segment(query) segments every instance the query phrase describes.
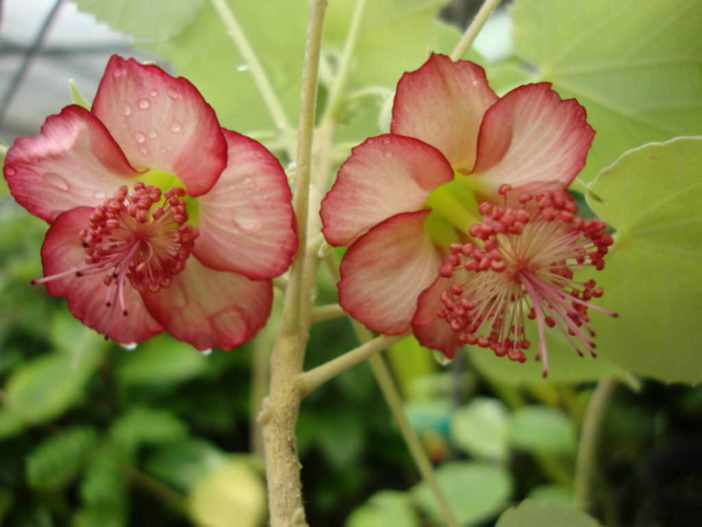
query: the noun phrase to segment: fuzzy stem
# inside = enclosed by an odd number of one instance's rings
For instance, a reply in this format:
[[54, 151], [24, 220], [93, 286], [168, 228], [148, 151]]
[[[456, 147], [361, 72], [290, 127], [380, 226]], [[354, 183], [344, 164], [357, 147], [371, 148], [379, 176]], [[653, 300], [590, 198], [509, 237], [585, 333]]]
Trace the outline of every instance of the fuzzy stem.
[[343, 93], [346, 88], [351, 68], [352, 59], [354, 55], [359, 36], [362, 21], [366, 4], [366, 0], [356, 0], [344, 46], [340, 63], [334, 82], [331, 87], [329, 98], [321, 122], [326, 123], [335, 120], [338, 116], [341, 105]]
[[610, 400], [616, 389], [617, 381], [612, 378], [606, 377], [601, 379], [591, 397], [585, 417], [582, 428], [576, 463], [574, 486], [574, 492], [577, 504], [584, 510], [588, 511], [592, 507], [591, 482], [597, 455], [597, 446], [606, 409]]
[[229, 6], [225, 0], [211, 0], [212, 4], [245, 63], [248, 67], [258, 91], [263, 99], [276, 127], [284, 136], [288, 151], [292, 157], [295, 152], [294, 141], [291, 134], [292, 125], [280, 100], [261, 63]]
[[491, 13], [496, 9], [501, 0], [486, 0], [477, 13], [449, 57], [454, 61], [461, 59], [467, 52], [470, 48], [474, 40]]
[[286, 288], [282, 315], [276, 342], [271, 358], [271, 371], [270, 394], [264, 401], [259, 421], [262, 425], [266, 466], [270, 519], [271, 527], [294, 527], [307, 526], [303, 503], [300, 476], [301, 465], [298, 458], [295, 440], [295, 429], [301, 397], [296, 381], [302, 370], [305, 348], [308, 340], [312, 297], [311, 288], [305, 288], [309, 274], [316, 274], [317, 258], [310, 258], [307, 245], [310, 196], [310, 176], [319, 61], [326, 4], [326, 0], [311, 0], [302, 76], [294, 207], [297, 217], [299, 245], [291, 268], [289, 281]]
[[314, 308], [312, 312], [312, 322], [314, 323], [326, 321], [331, 320], [342, 317], [346, 314], [339, 304], [331, 304], [329, 305], [319, 306]]
[[313, 369], [303, 373], [298, 378], [298, 385], [303, 394], [307, 394], [337, 375], [384, 349], [405, 337], [405, 335], [399, 336], [381, 336], [369, 341], [354, 349], [349, 351], [344, 354]]

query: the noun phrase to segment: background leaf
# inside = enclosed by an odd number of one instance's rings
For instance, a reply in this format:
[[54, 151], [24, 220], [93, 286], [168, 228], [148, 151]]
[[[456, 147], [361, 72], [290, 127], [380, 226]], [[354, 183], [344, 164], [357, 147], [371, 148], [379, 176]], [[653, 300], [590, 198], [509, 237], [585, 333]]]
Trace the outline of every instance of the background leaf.
[[81, 11], [93, 14], [97, 20], [106, 23], [115, 30], [145, 40], [162, 40], [168, 37], [178, 34], [204, 4], [204, 0], [179, 0], [175, 3], [171, 0], [126, 0], [106, 2], [102, 0], [73, 0]]
[[562, 527], [598, 527], [599, 523], [589, 516], [573, 507], [553, 505], [529, 500], [525, 500], [516, 506], [511, 508], [501, 515], [495, 527], [514, 527], [537, 526]]
[[636, 373], [669, 382], [696, 383], [702, 381], [702, 358], [699, 345], [702, 340], [702, 325], [698, 322], [702, 309], [702, 286], [700, 280], [702, 265], [702, 214], [699, 207], [702, 202], [702, 181], [699, 176], [702, 163], [702, 138], [679, 138], [666, 143], [646, 145], [625, 154], [611, 167], [603, 171], [589, 187], [588, 203], [597, 214], [616, 228], [615, 245], [598, 282], [605, 290], [604, 305], [621, 316], [617, 319], [594, 315], [601, 355]]
[[507, 435], [511, 445], [531, 452], [547, 454], [569, 454], [575, 452], [577, 442], [575, 425], [571, 419], [561, 412], [553, 408], [542, 406], [528, 406], [517, 409], [511, 416], [507, 428]]
[[699, 33], [702, 22], [702, 3], [697, 0], [670, 0], [663, 2], [642, 2], [638, 0], [572, 0], [518, 0], [511, 11], [514, 26], [514, 46], [518, 57], [536, 67], [539, 71], [530, 78], [550, 81], [563, 98], [576, 97], [587, 109], [589, 122], [597, 132], [586, 165], [580, 177], [586, 181], [592, 180], [599, 170], [615, 161], [622, 152], [647, 142], [667, 140], [675, 136], [700, 133], [702, 125], [702, 42]]

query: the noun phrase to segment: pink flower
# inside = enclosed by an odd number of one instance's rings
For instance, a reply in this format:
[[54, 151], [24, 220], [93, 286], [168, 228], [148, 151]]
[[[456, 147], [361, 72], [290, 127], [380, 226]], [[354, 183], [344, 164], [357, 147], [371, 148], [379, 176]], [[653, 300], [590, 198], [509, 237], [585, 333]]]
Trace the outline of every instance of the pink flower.
[[91, 111], [74, 104], [47, 118], [39, 136], [18, 138], [6, 156], [4, 175], [17, 202], [50, 224], [41, 252], [45, 276], [33, 283], [45, 283], [50, 295], [67, 297], [69, 310], [84, 324], [121, 343], [140, 342], [164, 330], [202, 350], [216, 346], [229, 349], [249, 340], [264, 324], [270, 312], [273, 277], [285, 271], [298, 244], [290, 192], [281, 164], [261, 144], [233, 131], [220, 128], [215, 113], [189, 81], [168, 75], [159, 68], [112, 56], [101, 81]]
[[572, 270], [590, 264], [599, 270], [612, 239], [599, 219], [588, 222], [576, 216], [577, 206], [565, 190], [583, 166], [594, 132], [587, 122], [585, 110], [574, 100], [562, 100], [547, 83], [520, 86], [499, 99], [489, 87], [483, 69], [468, 61], [453, 62], [446, 56], [433, 54], [419, 70], [404, 75], [397, 86], [390, 134], [372, 138], [357, 146], [339, 171], [338, 178], [322, 204], [323, 232], [331, 245], [350, 246], [342, 261], [339, 297], [341, 306], [371, 329], [386, 334], [403, 334], [411, 329], [422, 344], [453, 358], [456, 348], [467, 343], [491, 348], [497, 353], [523, 362], [529, 342], [524, 330], [524, 318], [537, 319], [540, 343], [537, 354], [548, 368], [543, 327], [557, 325], [566, 333], [576, 350], [594, 351], [587, 313], [589, 299], [603, 294], [593, 281], [575, 282]]

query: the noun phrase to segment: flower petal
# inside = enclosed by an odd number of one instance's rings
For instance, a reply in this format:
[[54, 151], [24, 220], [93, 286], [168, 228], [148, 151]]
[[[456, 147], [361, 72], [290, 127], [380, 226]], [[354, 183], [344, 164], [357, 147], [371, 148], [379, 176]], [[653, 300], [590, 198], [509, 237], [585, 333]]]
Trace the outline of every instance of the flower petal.
[[[120, 305], [115, 303], [110, 307], [106, 306], [108, 290], [103, 281], [107, 273], [87, 274], [79, 277], [72, 273], [66, 276], [46, 282], [47, 291], [53, 296], [66, 296], [70, 312], [84, 324], [118, 342], [127, 343], [140, 342], [163, 331], [163, 327], [156, 322], [146, 310], [140, 295], [127, 281], [123, 290], [124, 300], [128, 315], [124, 317]], [[79, 207], [60, 214], [52, 224], [43, 243], [41, 253], [45, 276], [49, 276], [84, 267], [85, 251], [78, 233], [89, 225], [89, 218], [93, 210], [89, 207]]]
[[351, 156], [340, 168], [336, 182], [322, 202], [320, 214], [324, 225], [323, 232], [328, 242], [335, 246], [349, 245], [370, 228], [396, 214], [421, 210], [430, 193], [441, 185], [453, 180], [453, 170], [442, 154], [435, 148], [414, 138], [389, 134], [369, 139], [353, 149]]
[[453, 358], [458, 347], [462, 346], [459, 340], [458, 335], [445, 320], [438, 318], [437, 313], [445, 307], [440, 298], [441, 293], [449, 289], [454, 280], [450, 278], [438, 278], [430, 287], [423, 291], [418, 300], [417, 309], [412, 320], [413, 333], [419, 341], [425, 347], [442, 351], [449, 358]]
[[29, 137], [19, 137], [8, 151], [4, 167], [5, 178], [15, 199], [31, 213], [50, 223], [62, 212], [80, 206], [95, 206], [101, 203], [120, 186], [129, 183], [128, 177], [135, 173], [117, 144], [102, 124], [90, 112], [79, 106], [74, 105], [64, 108], [60, 114], [49, 116], [42, 127], [40, 135]]
[[188, 342], [200, 350], [216, 347], [230, 349], [252, 338], [265, 323], [270, 312], [272, 300], [272, 285], [270, 281], [253, 281], [239, 274], [213, 270], [203, 265], [196, 258], [192, 257], [187, 261], [185, 270], [174, 277], [171, 285], [155, 294], [147, 292], [141, 294], [150, 313], [177, 338]]
[[418, 295], [436, 279], [441, 261], [439, 253], [424, 229], [424, 221], [430, 211], [425, 210], [396, 215], [373, 228], [350, 247], [343, 258], [340, 268], [341, 280], [338, 285], [340, 305], [353, 316], [365, 324], [369, 329], [386, 334], [401, 334], [407, 331], [416, 308]]
[[108, 64], [94, 100], [92, 111], [105, 125], [123, 150], [134, 167], [140, 170], [155, 168], [176, 174], [183, 183], [190, 196], [198, 196], [206, 192], [213, 186], [226, 164], [226, 144], [214, 111], [205, 101], [195, 87], [186, 79], [172, 77], [156, 66], [140, 64], [133, 59], [126, 60], [114, 54]]
[[297, 246], [297, 236], [294, 216], [291, 204], [291, 194], [284, 171], [277, 159], [262, 144], [235, 132], [224, 130], [228, 146], [228, 164], [214, 187], [206, 194], [199, 198], [199, 218], [197, 227], [200, 233], [193, 252], [203, 264], [214, 269], [241, 273], [252, 279], [266, 279], [281, 274], [289, 265]]
[[549, 82], [518, 87], [504, 96], [487, 111], [480, 130], [477, 159], [473, 176], [480, 181], [480, 185], [496, 190], [501, 184], [508, 184], [514, 187], [528, 187], [537, 184], [553, 189], [567, 187], [584, 165], [594, 132], [586, 120], [586, 111], [575, 99], [563, 100], [551, 88]]
[[438, 148], [456, 170], [466, 173], [470, 171], [474, 165], [478, 133], [484, 113], [498, 98], [489, 86], [483, 69], [474, 63], [466, 61], [453, 62], [448, 56], [432, 54], [425, 64], [417, 71], [405, 73], [399, 81], [393, 107], [392, 133], [415, 137]]

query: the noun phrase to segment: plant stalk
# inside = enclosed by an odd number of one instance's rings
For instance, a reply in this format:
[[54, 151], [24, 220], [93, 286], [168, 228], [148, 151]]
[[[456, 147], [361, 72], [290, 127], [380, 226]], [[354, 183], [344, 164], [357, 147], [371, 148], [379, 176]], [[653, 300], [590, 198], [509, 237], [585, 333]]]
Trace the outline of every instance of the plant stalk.
[[460, 40], [450, 55], [450, 58], [455, 61], [461, 59], [467, 53], [475, 39], [492, 12], [496, 9], [501, 0], [485, 0], [485, 1], [465, 31]]

